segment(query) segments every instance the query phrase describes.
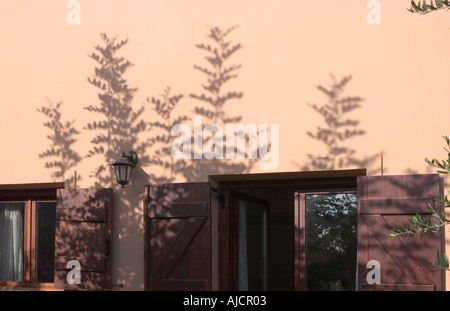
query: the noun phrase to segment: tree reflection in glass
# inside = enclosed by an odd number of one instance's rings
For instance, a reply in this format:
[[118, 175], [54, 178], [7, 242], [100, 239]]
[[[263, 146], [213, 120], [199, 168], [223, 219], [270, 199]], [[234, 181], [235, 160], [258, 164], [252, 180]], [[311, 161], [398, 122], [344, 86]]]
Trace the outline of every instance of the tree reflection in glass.
[[306, 195], [306, 228], [307, 240], [306, 244], [307, 286], [307, 290], [354, 290], [356, 285], [357, 249], [357, 199], [356, 194], [350, 193], [337, 193], [333, 194], [312, 194]]

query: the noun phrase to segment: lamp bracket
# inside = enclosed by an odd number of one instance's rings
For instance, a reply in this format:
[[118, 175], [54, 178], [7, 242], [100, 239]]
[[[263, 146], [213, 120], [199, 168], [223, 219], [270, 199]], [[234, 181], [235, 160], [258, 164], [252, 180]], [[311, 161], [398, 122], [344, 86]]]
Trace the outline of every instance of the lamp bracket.
[[129, 151], [129, 153], [127, 157], [131, 164], [135, 166], [137, 165], [138, 161], [138, 157], [137, 153], [133, 151]]

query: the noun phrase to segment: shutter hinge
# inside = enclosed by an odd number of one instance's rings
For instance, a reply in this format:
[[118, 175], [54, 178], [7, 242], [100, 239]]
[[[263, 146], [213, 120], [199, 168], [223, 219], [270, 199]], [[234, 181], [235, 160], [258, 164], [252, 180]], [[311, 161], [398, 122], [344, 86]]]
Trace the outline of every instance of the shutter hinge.
[[216, 195], [217, 200], [221, 203], [224, 203], [225, 201], [225, 195], [223, 193], [223, 189], [220, 189], [215, 187], [211, 187], [212, 193], [213, 191]]
[[104, 247], [104, 253], [105, 257], [109, 257], [110, 249], [110, 242], [108, 237], [106, 237], [104, 241], [105, 242]]
[[149, 204], [150, 204], [151, 199], [150, 194], [150, 185], [146, 185], [147, 194], [146, 195], [146, 203]]

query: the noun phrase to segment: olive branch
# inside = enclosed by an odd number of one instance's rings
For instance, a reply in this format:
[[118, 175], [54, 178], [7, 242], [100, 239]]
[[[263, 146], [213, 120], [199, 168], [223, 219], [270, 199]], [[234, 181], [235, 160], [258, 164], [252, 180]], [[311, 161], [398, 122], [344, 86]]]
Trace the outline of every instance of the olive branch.
[[[412, 224], [407, 224], [401, 228], [396, 228], [393, 226], [391, 230], [390, 237], [397, 238], [400, 236], [404, 236], [408, 237], [422, 232], [425, 234], [438, 233], [446, 223], [450, 222], [450, 219], [446, 216], [444, 211], [439, 212], [439, 208], [433, 207], [430, 203], [427, 209], [424, 210], [431, 214], [431, 218], [424, 218], [418, 213], [414, 216], [409, 217]], [[444, 160], [431, 159], [425, 158], [425, 162], [439, 169], [437, 172], [441, 174], [450, 175], [450, 140], [447, 136], [443, 136], [446, 142], [447, 147], [443, 149], [447, 152], [448, 159]], [[441, 256], [438, 250], [436, 261], [431, 261], [433, 264], [442, 269], [450, 270], [448, 257], [445, 253]], [[444, 195], [434, 201], [439, 201], [439, 206], [450, 207], [450, 201], [448, 195]], [[448, 193], [450, 196], [450, 191]]]
[[425, 14], [442, 9], [446, 9], [444, 8], [450, 9], [450, 1], [446, 0], [431, 0], [429, 4], [425, 3], [428, 1], [424, 0], [422, 4], [420, 0], [417, 3], [413, 0], [411, 2], [411, 8], [408, 9], [409, 12], [416, 13]]

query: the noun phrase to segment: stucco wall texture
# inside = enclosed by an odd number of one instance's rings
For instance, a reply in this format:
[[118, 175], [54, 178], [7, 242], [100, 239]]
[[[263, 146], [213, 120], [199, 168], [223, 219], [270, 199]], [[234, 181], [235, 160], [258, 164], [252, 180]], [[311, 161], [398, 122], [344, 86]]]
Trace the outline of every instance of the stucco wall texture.
[[[445, 10], [422, 15], [409, 13], [410, 0], [348, 0], [344, 1], [270, 0], [97, 0], [93, 1], [43, 0], [0, 0], [0, 106], [0, 184], [31, 183], [72, 180], [76, 171], [78, 187], [115, 187], [113, 284], [124, 284], [125, 291], [143, 289], [142, 204], [145, 184], [163, 181], [179, 182], [205, 180], [209, 174], [222, 173], [221, 164], [230, 173], [256, 172], [260, 173], [322, 169], [367, 168], [369, 174], [435, 173], [435, 169], [425, 163], [424, 158], [446, 159], [444, 135], [449, 135], [449, 88], [450, 64], [446, 58], [450, 51], [450, 12]], [[206, 91], [208, 74], [217, 69], [208, 60], [208, 46], [219, 48], [218, 41], [209, 37], [212, 29], [220, 29], [228, 48], [236, 47], [220, 69], [233, 68], [230, 78], [221, 80], [220, 93], [226, 100], [212, 119], [203, 115], [202, 126], [215, 123], [226, 133], [226, 124], [268, 125], [267, 141], [273, 148], [266, 159], [225, 159], [209, 170], [192, 172], [196, 158], [183, 159], [184, 168], [172, 169], [177, 161], [164, 147], [171, 147], [176, 135], [164, 146], [151, 140], [170, 129], [144, 123], [165, 122], [151, 99], [163, 101], [164, 96], [182, 95], [171, 112], [170, 122], [182, 116], [181, 122], [194, 131], [196, 117], [202, 115], [195, 107], [213, 108], [203, 99], [219, 95]], [[131, 88], [137, 88], [126, 105], [135, 112], [141, 111], [137, 119], [145, 125], [125, 134], [123, 146], [118, 142], [108, 145], [119, 148], [110, 151], [120, 157], [122, 150], [136, 149], [141, 160], [125, 193], [113, 179], [102, 179], [93, 171], [101, 166], [108, 167], [111, 159], [101, 154], [85, 157], [96, 148], [108, 147], [92, 140], [101, 130], [92, 128], [94, 123], [105, 121], [105, 114], [85, 108], [91, 106], [100, 107], [102, 90], [90, 83], [100, 65], [90, 55], [101, 52], [94, 47], [105, 47], [101, 33], [117, 42], [128, 40], [114, 55], [132, 63], [121, 76]], [[76, 130], [67, 132], [66, 148], [79, 155], [66, 157], [64, 174], [57, 175], [58, 169], [46, 167], [45, 162], [61, 161], [61, 153], [45, 157], [45, 151], [56, 147], [54, 134], [64, 132], [54, 125], [46, 126], [50, 119], [41, 108], [57, 107], [62, 125]], [[332, 95], [335, 100], [351, 97], [355, 106], [339, 106], [329, 118], [345, 123], [341, 130], [348, 135], [333, 145], [333, 131], [323, 109], [330, 108]], [[114, 111], [111, 119], [131, 118], [129, 113]], [[277, 164], [265, 170], [261, 164], [271, 159]], [[325, 167], [312, 160], [323, 159]], [[340, 88], [332, 89], [338, 84], [344, 81]]]

